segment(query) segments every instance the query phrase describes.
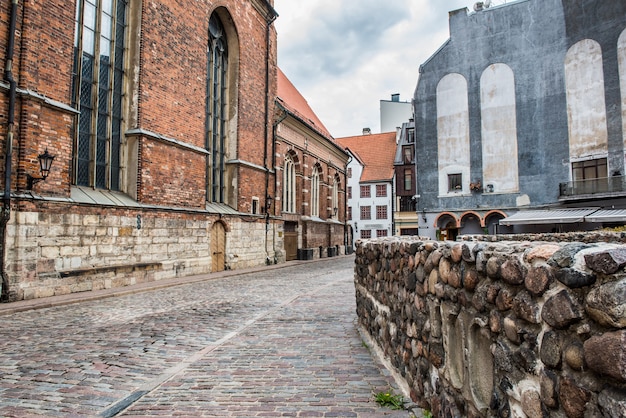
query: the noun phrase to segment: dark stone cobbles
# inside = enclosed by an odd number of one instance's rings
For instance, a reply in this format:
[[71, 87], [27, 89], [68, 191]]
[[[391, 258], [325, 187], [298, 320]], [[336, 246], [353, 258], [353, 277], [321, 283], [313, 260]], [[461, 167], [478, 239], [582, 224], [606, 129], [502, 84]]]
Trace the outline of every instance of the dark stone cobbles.
[[410, 411], [392, 411], [375, 403], [373, 394], [389, 390], [401, 393], [392, 377], [363, 341], [356, 327], [352, 256], [266, 268], [241, 274], [214, 275], [203, 281], [122, 296], [4, 314], [0, 347], [0, 416], [125, 416], [318, 417], [408, 417]]

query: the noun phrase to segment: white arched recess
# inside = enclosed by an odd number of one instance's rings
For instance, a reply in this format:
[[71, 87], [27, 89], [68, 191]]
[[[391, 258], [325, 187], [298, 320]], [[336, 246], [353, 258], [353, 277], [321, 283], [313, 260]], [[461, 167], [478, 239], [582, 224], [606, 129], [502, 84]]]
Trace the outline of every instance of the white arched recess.
[[516, 121], [516, 105], [515, 84], [513, 71], [507, 65], [499, 63], [491, 65], [485, 69], [481, 76], [480, 82], [481, 102], [481, 123], [483, 178], [483, 183], [488, 190], [498, 193], [512, 193], [519, 191], [517, 130]]
[[575, 43], [568, 51], [565, 60], [565, 74], [570, 158], [572, 162], [584, 160], [589, 160], [607, 157], [608, 149], [608, 141], [602, 57], [601, 46], [595, 41], [587, 39]]
[[[470, 193], [469, 187], [470, 179], [470, 146], [469, 123], [468, 90], [466, 80], [461, 74], [454, 73], [444, 76], [439, 82], [436, 90], [437, 104], [438, 159], [439, 179], [439, 196], [451, 196]], [[450, 180], [451, 176], [457, 179], [460, 174], [459, 188], [450, 188]]]
[[622, 117], [622, 129], [624, 145], [624, 149], [626, 150], [626, 29], [621, 34], [618, 40], [618, 55], [619, 75], [620, 81]]

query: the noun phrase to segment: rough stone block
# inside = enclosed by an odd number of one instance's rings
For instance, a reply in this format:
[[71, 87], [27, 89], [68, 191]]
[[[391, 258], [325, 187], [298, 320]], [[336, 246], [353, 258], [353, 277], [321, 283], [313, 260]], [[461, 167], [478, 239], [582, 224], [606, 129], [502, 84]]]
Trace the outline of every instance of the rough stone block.
[[530, 268], [524, 280], [524, 284], [527, 290], [531, 292], [533, 295], [538, 296], [542, 295], [548, 288], [553, 279], [553, 270], [551, 267], [543, 265], [541, 266]]
[[604, 416], [613, 417], [626, 417], [626, 391], [612, 388], [601, 392], [598, 397], [598, 403], [601, 410], [604, 414]]
[[612, 274], [626, 266], [626, 248], [617, 248], [615, 249], [610, 249], [599, 253], [587, 254], [584, 256], [587, 266], [593, 271], [605, 274]]
[[584, 342], [584, 358], [589, 367], [596, 372], [601, 374], [610, 376], [621, 382], [626, 382], [626, 331], [620, 331], [618, 332], [606, 333], [601, 335], [592, 337]]
[[587, 295], [585, 308], [588, 314], [597, 322], [605, 326], [620, 328], [626, 328], [626, 279], [622, 279], [618, 281], [606, 283], [594, 289]]
[[576, 321], [582, 319], [582, 309], [577, 301], [572, 297], [568, 291], [563, 290], [546, 301], [542, 310], [542, 319], [554, 328], [561, 329], [565, 328]]
[[516, 257], [511, 259], [507, 260], [502, 264], [500, 269], [500, 273], [502, 280], [509, 284], [518, 285], [524, 283], [526, 273], [526, 269]]

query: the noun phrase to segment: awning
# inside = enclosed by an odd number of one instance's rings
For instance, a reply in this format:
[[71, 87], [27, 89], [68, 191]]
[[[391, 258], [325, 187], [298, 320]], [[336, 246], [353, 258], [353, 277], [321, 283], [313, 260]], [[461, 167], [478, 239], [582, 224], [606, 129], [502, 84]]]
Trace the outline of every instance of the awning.
[[499, 221], [499, 224], [508, 226], [513, 225], [536, 224], [559, 224], [583, 222], [585, 221], [585, 217], [599, 210], [599, 208], [578, 208], [574, 209], [535, 210], [521, 211]]
[[626, 209], [603, 209], [595, 212], [585, 217], [585, 221], [588, 222], [598, 223], [605, 222], [626, 222]]

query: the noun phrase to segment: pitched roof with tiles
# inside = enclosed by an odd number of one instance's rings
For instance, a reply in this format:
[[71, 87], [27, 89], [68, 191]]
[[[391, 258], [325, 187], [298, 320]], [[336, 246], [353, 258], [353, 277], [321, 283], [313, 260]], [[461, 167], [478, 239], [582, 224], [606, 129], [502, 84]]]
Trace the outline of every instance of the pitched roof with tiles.
[[341, 146], [357, 156], [364, 164], [363, 172], [360, 180], [361, 182], [392, 181], [394, 173], [394, 160], [396, 149], [396, 132], [390, 132], [388, 133], [374, 134], [337, 138], [336, 142]]
[[301, 94], [286, 76], [279, 67], [277, 85], [278, 95], [277, 100], [284, 109], [307, 125], [312, 129], [328, 139], [333, 140], [332, 136], [309, 105], [305, 98]]

